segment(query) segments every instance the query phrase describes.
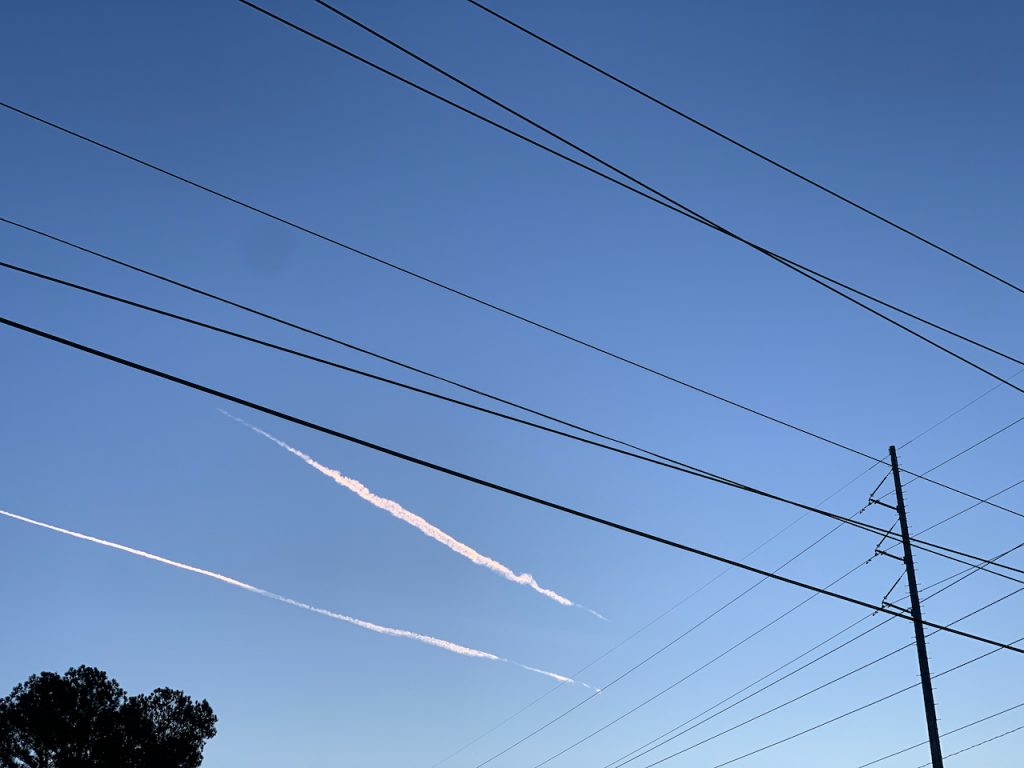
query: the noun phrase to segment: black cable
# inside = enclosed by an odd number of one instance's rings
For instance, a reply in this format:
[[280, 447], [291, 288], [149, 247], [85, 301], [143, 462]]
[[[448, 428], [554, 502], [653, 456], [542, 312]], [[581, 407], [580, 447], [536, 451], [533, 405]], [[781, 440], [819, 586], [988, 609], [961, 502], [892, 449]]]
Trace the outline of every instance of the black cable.
[[[935, 465], [922, 474], [927, 475], [959, 458], [986, 443], [999, 435], [1024, 421], [1024, 415], [1003, 426], [953, 455]], [[907, 485], [921, 478], [913, 477], [906, 485]], [[895, 491], [891, 491], [882, 498], [892, 495]], [[1022, 517], [1024, 517], [1024, 514], [1014, 513]]]
[[[777, 501], [859, 528], [876, 533], [883, 530], [875, 526], [782, 497], [688, 464], [671, 459], [664, 461], [611, 446], [553, 428], [427, 390], [250, 336], [117, 296], [1, 261], [0, 267], [45, 280], [172, 319], [176, 320], [341, 370], [464, 407], [633, 458]], [[914, 545], [926, 552], [963, 564], [967, 563], [961, 557], [983, 561], [981, 558], [946, 547], [913, 538]], [[883, 531], [883, 539], [893, 537]], [[995, 573], [1011, 580], [1017, 580], [1003, 574]], [[1002, 568], [1016, 570], [1002, 564]]]
[[621, 78], [490, 8], [477, 0], [466, 0], [472, 5], [547, 46], [559, 52], [649, 101], [660, 106], [681, 118], [786, 173], [847, 204], [934, 249], [941, 252], [1016, 291], [1024, 293], [1024, 289], [1014, 283], [967, 259], [873, 210], [785, 165], [720, 131]]
[[[1009, 707], [948, 731], [942, 733], [943, 738], [954, 734], [1000, 716], [1007, 713], [1024, 707], [1024, 702]], [[867, 768], [920, 747], [929, 744], [928, 739], [913, 745], [891, 753], [884, 756], [859, 765], [857, 768]], [[944, 757], [948, 758], [953, 755], [945, 755]], [[929, 762], [926, 766], [931, 765]]]
[[[660, 461], [651, 463], [667, 462], [733, 483], [734, 481], [697, 468], [635, 444], [551, 415], [510, 400], [431, 372], [282, 318], [138, 266], [25, 224], [0, 216], [2, 222], [120, 266], [276, 323], [357, 352], [447, 384], [585, 433], [636, 450]], [[974, 495], [904, 469], [906, 473], [981, 503], [985, 503], [1014, 514], [1021, 514], [992, 502]], [[507, 419], [533, 425], [540, 429], [576, 439], [577, 437], [485, 408], [435, 394], [435, 396]], [[38, 278], [47, 279], [115, 301], [122, 301], [120, 298], [22, 268], [8, 267]], [[126, 300], [122, 303], [128, 303], [137, 308], [155, 312], [182, 321], [201, 325], [209, 330], [225, 331], [209, 324], [198, 323], [190, 319]], [[309, 359], [353, 372], [358, 370], [298, 353]], [[397, 383], [383, 377], [375, 377], [381, 380], [428, 395], [426, 390]], [[877, 464], [881, 461], [850, 447], [841, 446], [852, 452], [870, 459]], [[269, 344], [245, 336], [246, 340], [265, 345]], [[817, 509], [808, 507], [806, 511], [823, 512]], [[967, 557], [971, 556], [952, 550], [946, 550]], [[292, 351], [275, 345], [269, 345], [284, 351]], [[610, 446], [604, 446], [609, 450], [622, 452]], [[243, 335], [230, 333], [241, 339]], [[600, 446], [592, 441], [583, 441]]]
[[[1024, 725], [1022, 725], [979, 742], [974, 743], [955, 752], [945, 755], [944, 758], [948, 760], [950, 758], [961, 754], [1023, 730], [1024, 730]], [[929, 768], [930, 762], [917, 767], [920, 768]]]
[[[49, 120], [4, 102], [0, 101], [1, 107], [140, 165], [313, 237], [371, 260], [538, 329], [660, 378], [843, 450], [874, 460], [870, 455], [799, 426], [728, 398], [610, 350], [450, 286], [354, 247], [307, 227], [212, 188]], [[3, 221], [105, 258], [109, 258], [92, 251], [7, 219]]]
[[[666, 461], [675, 462], [664, 455], [650, 451], [627, 441], [607, 435], [451, 379], [408, 364], [318, 331], [144, 268], [15, 220], [0, 215], [1, 222], [128, 269], [268, 320], [456, 387], [549, 420], [639, 451]], [[653, 373], [696, 391], [874, 462], [873, 466], [883, 462], [867, 453], [799, 427], [657, 371], [649, 369]], [[166, 174], [196, 187], [260, 213], [264, 212], [220, 193], [76, 133], [49, 121], [0, 102], [0, 105], [88, 142]], [[985, 501], [978, 496], [933, 479], [926, 478], [908, 469], [902, 469], [905, 473], [976, 501]], [[272, 218], [313, 234], [345, 248], [349, 247], [268, 213]], [[523, 318], [527, 322], [589, 347], [588, 343]], [[598, 347], [591, 348], [614, 357], [619, 356]], [[997, 504], [993, 506], [1015, 514], [1021, 514]], [[644, 368], [641, 364], [622, 358], [624, 362]]]
[[[924, 533], [946, 523], [975, 508], [980, 505], [979, 501], [958, 511], [923, 529], [919, 533]], [[1011, 484], [1000, 491], [996, 495], [1002, 494], [1019, 486], [1024, 483], [1024, 478]]]
[[[664, 193], [658, 192], [663, 200], [627, 184], [472, 110], [373, 62], [321, 36], [247, 0], [237, 0], [242, 4], [389, 77], [545, 151], [717, 231], [759, 252], [844, 299], [858, 306], [984, 374], [1023, 394], [1024, 389], [991, 371], [856, 299], [843, 293], [842, 288], [953, 336], [1019, 363], [1023, 362], [989, 346], [911, 313], [763, 247], [729, 230]], [[482, 95], [512, 114], [520, 116], [518, 112], [423, 59], [373, 30], [374, 35], [430, 66], [456, 82]], [[338, 12], [322, 0], [314, 0], [320, 4]], [[561, 140], [572, 146], [577, 146], [559, 136]]]
[[[725, 568], [696, 589], [633, 632], [625, 638], [580, 669], [569, 675], [570, 678], [575, 678], [622, 646], [702, 592], [730, 572], [730, 568]], [[541, 695], [478, 736], [465, 743], [453, 752], [432, 765], [431, 768], [436, 768], [493, 732], [530, 708], [540, 701], [566, 684], [565, 682], [560, 682]], [[755, 554], [805, 518], [810, 513], [805, 513], [784, 526], [743, 556], [743, 561]], [[729, 604], [736, 601], [730, 599]], [[607, 689], [607, 684], [602, 690]]]
[[[644, 766], [644, 768], [651, 768], [740, 728], [780, 709], [847, 678], [916, 645], [912, 641], [869, 662], [853, 670], [847, 672], [797, 696], [715, 734]], [[715, 766], [719, 768], [794, 739], [875, 705], [906, 691], [918, 687], [919, 682], [910, 686], [806, 729]], [[952, 624], [957, 624], [999, 603], [1024, 591], [1023, 586], [955, 620]], [[994, 652], [988, 652], [933, 676], [937, 678], [990, 655]], [[1014, 642], [1024, 641], [1024, 636]], [[934, 630], [929, 636], [935, 635]]]
[[[602, 694], [659, 655], [755, 590], [767, 581], [767, 577], [762, 577], [710, 613], [706, 615], [668, 643], [606, 684], [584, 699], [555, 716], [525, 735], [475, 766], [481, 768], [537, 735], [594, 699], [598, 694]], [[707, 667], [789, 615], [818, 595], [811, 595], [728, 649], [618, 718], [545, 761], [545, 763], [582, 743], [606, 728], [644, 706]], [[780, 565], [772, 573], [778, 573], [837, 531], [840, 526], [835, 526]], [[862, 561], [849, 571], [829, 584], [826, 589], [830, 588], [869, 562]]]
[[[673, 460], [661, 461], [638, 453], [634, 453], [497, 411], [342, 364], [218, 326], [144, 304], [1, 261], [0, 267], [45, 280], [168, 318], [173, 319], [251, 343], [411, 391], [570, 439], [690, 475], [793, 505], [808, 512], [813, 511], [834, 520], [873, 532], [875, 527], [860, 521], [786, 499], [696, 467]], [[948, 549], [928, 542], [920, 542], [916, 545], [928, 552], [947, 558], [954, 557], [939, 551]], [[966, 553], [957, 553], [970, 558]]]
[[[812, 594], [720, 652], [709, 660], [701, 664], [623, 713], [606, 722], [598, 728], [535, 765], [534, 768], [539, 768], [572, 750], [636, 712], [722, 659], [799, 609], [818, 596]], [[867, 561], [862, 561], [829, 584], [827, 589], [842, 581], [867, 564]], [[787, 565], [814, 546], [838, 528], [834, 528], [807, 547], [785, 564]], [[751, 587], [748, 592], [762, 584], [767, 580], [762, 578]], [[485, 763], [481, 763], [475, 768], [480, 768]]]
[[[961, 413], [1000, 388], [1002, 384], [997, 383], [967, 403], [953, 411], [943, 418], [901, 445], [901, 449], [909, 445]], [[1024, 368], [1009, 377], [1012, 380], [1024, 373]]]
[[[680, 730], [722, 703], [717, 704], [649, 741], [642, 746], [608, 764], [605, 768], [617, 763], [618, 768], [657, 749], [717, 717], [727, 711], [785, 680], [878, 629], [883, 626], [895, 617], [890, 616], [885, 620], [813, 659], [773, 681], [717, 712], [692, 725], [684, 730]], [[741, 723], [687, 747], [671, 756], [675, 756], [735, 730], [742, 726], [759, 719], [857, 673], [882, 661], [905, 649], [914, 646], [912, 641], [862, 666], [811, 690], [803, 693], [784, 703], [761, 713]], [[615, 718], [567, 748], [550, 757], [534, 768], [538, 768], [553, 759], [559, 756], [628, 716], [643, 706], [690, 677], [694, 673], [690, 673], [661, 691], [625, 713]], [[773, 624], [777, 621], [816, 597], [816, 595], [811, 595], [796, 606], [718, 656], [716, 660]], [[956, 624], [1009, 598], [1023, 591], [1024, 586], [962, 617], [951, 623]], [[793, 663], [831, 639], [830, 638], [783, 665], [780, 669]], [[772, 672], [728, 697], [724, 701], [752, 687], [775, 672]], [[862, 563], [830, 584], [829, 588], [851, 574], [866, 563]], [[954, 585], [950, 585], [928, 596], [926, 600], [934, 597]], [[998, 559], [1010, 553], [1005, 552], [994, 559]], [[660, 744], [652, 746], [655, 742], [663, 739]], [[850, 626], [839, 633], [845, 632], [854, 625]], [[885, 604], [885, 597], [879, 604]], [[926, 589], [933, 589], [934, 584]], [[672, 736], [673, 731], [680, 731]], [[703, 666], [694, 671], [699, 671]]]
[[[757, 749], [713, 766], [713, 768], [722, 768], [774, 748], [780, 744], [790, 741], [846, 718], [868, 709], [908, 691], [920, 686], [920, 683], [912, 683], [907, 686], [848, 711], [798, 732], [794, 733], [761, 746]], [[740, 726], [753, 721], [752, 719], [707, 738], [680, 751], [646, 764], [643, 768], [651, 768], [655, 765], [659, 765], [690, 750], [695, 746], [732, 731]], [[814, 690], [819, 690], [825, 686], [838, 682], [863, 669], [877, 663], [899, 651], [910, 647], [914, 644], [910, 642], [898, 649], [876, 659], [851, 673], [847, 673], [824, 684]], [[993, 649], [947, 669], [933, 676], [933, 678], [938, 678], [969, 666], [994, 653]], [[807, 695], [806, 693], [784, 703], [791, 703]], [[1017, 591], [998, 599], [1000, 600], [1016, 594], [1022, 590]], [[973, 613], [969, 613], [968, 616], [963, 616], [955, 621], [960, 622]], [[1013, 641], [1017, 643], [1024, 641], [1024, 636]], [[774, 712], [786, 705], [780, 705], [769, 712]]]
[[[658, 197], [625, 183], [504, 125], [363, 57], [335, 43], [248, 0], [237, 0], [242, 4], [401, 83], [505, 132], [587, 171], [744, 244], [833, 292], [974, 368], [1024, 394], [1024, 390], [996, 374], [876, 310], [843, 293], [832, 285], [826, 285], [822, 280], [848, 290], [944, 332], [1024, 365], [1018, 358], [1008, 356], [988, 346], [880, 300], [768, 249], [741, 236], [664, 193], [657, 192]], [[519, 112], [467, 84], [455, 76], [417, 56], [380, 33], [373, 30], [374, 35], [429, 66], [436, 71], [500, 106], [511, 114], [521, 116]], [[321, 0], [313, 0], [350, 20], [352, 19]], [[577, 146], [559, 136], [561, 140], [572, 146]]]
[[[750, 688], [762, 682], [783, 669], [798, 661], [805, 656], [811, 653], [832, 640], [848, 631], [858, 624], [870, 617], [865, 616], [855, 622], [837, 633], [807, 650], [768, 673], [708, 708], [666, 732], [658, 736], [623, 756], [605, 765], [604, 768], [611, 768], [617, 764], [624, 765], [622, 761], [629, 762], [648, 753], [661, 746], [651, 747], [654, 743], [662, 739], [699, 718], [702, 717], [723, 704], [727, 703], [731, 699], [743, 693]], [[867, 634], [882, 626], [894, 617], [889, 616], [885, 621], [871, 628], [867, 631], [836, 647], [796, 669], [777, 679], [740, 700], [719, 711], [697, 724], [671, 737], [673, 739], [722, 714], [752, 697], [777, 684], [837, 651]], [[478, 736], [441, 760], [434, 764], [431, 768], [436, 768], [471, 745], [493, 732], [512, 719], [561, 686], [559, 685], [551, 689], [543, 695], [505, 719], [484, 733]], [[979, 570], [983, 570], [978, 566], [973, 564], [964, 570], [943, 579], [927, 587], [925, 591], [930, 590], [937, 586], [953, 579], [956, 579], [956, 581], [938, 592], [925, 598], [927, 600], [954, 586], [975, 573]], [[1007, 555], [1024, 546], [1024, 541], [1022, 543], [992, 558], [990, 562], [995, 563]], [[987, 500], [990, 500], [1006, 492], [1024, 482], [1024, 479], [989, 496]], [[874, 488], [869, 496], [873, 496], [879, 489], [891, 473], [891, 468], [888, 469], [879, 482]], [[932, 529], [946, 522], [956, 516], [956, 514], [925, 529], [922, 533]], [[698, 591], [702, 590], [722, 576], [726, 572], [724, 571], [710, 581], [704, 584]], [[898, 579], [893, 585], [880, 602], [884, 603], [886, 599], [901, 579]], [[957, 515], [975, 507], [979, 504], [977, 503], [960, 511]], [[682, 603], [677, 603], [673, 608], [660, 615], [659, 619]], [[767, 543], [767, 541], [754, 550], [755, 552]], [[784, 529], [771, 538], [776, 537], [786, 530]], [[580, 672], [576, 672], [571, 677], [577, 677]], [[799, 519], [791, 523], [787, 528], [799, 521]], [[691, 593], [684, 600], [689, 598], [696, 593]], [[600, 659], [605, 657], [608, 653], [601, 655]], [[635, 636], [638, 632], [630, 636], [630, 639]], [[861, 473], [856, 479], [857, 479], [865, 473]], [[614, 648], [621, 647], [621, 643]], [[825, 499], [826, 502], [831, 495]], [[645, 749], [650, 746], [652, 749]], [[592, 664], [585, 668], [589, 668]], [[639, 754], [633, 754], [639, 752]]]
[[[324, 0], [312, 0], [317, 4], [427, 67], [499, 108], [613, 171], [669, 203], [680, 212], [698, 222], [727, 234], [726, 230], [708, 218], [665, 193], [645, 183], [623, 170], [573, 142], [564, 136], [548, 128], [519, 111], [414, 52], [370, 26], [337, 8]], [[1024, 361], [1006, 354], [989, 346], [916, 315], [819, 273], [814, 274], [890, 309], [1020, 365], [1024, 365]], [[298, 26], [288, 23], [292, 28], [306, 33], [323, 43], [335, 48], [340, 48]], [[263, 10], [246, 0], [239, 1], [257, 10]], [[283, 19], [270, 14], [277, 20], [286, 23]], [[811, 271], [802, 265], [796, 265]]]
[[[888, 608], [875, 606], [869, 602], [778, 574], [645, 531], [604, 518], [457, 470], [359, 438], [240, 397], [73, 341], [1, 316], [0, 324], [170, 382], [351, 443], [397, 459], [569, 515], [627, 534], [750, 572], [870, 610], [912, 620], [900, 612]], [[925, 620], [923, 625], [1000, 648], [1024, 654], [1024, 649], [1016, 648], [1012, 645]]]
[[[164, 310], [5, 262], [0, 259], [0, 267], [60, 285], [218, 333], [383, 383], [513, 422], [585, 444], [604, 449], [662, 467], [795, 506], [807, 512], [813, 512], [852, 526], [875, 532], [881, 529], [853, 519], [813, 507], [743, 484], [721, 475], [672, 459], [661, 460], [625, 450], [524, 419], [342, 364], [182, 315]], [[977, 557], [928, 542], [918, 542], [915, 538], [914, 545], [931, 554], [963, 564], [968, 563], [959, 556], [981, 560]], [[996, 575], [1015, 581], [1020, 581], [1005, 574], [992, 572]], [[891, 530], [882, 534], [882, 539], [892, 538]]]
[[733, 708], [849, 645], [893, 620], [891, 616], [866, 630], [762, 687], [659, 744], [655, 743], [702, 717], [730, 700], [762, 682], [852, 629], [872, 617], [874, 614], [863, 616], [832, 635], [738, 690], [669, 730], [640, 746], [606, 764], [603, 768], [617, 768], [641, 757], [680, 735], [686, 733]]
[[[312, 0], [318, 5], [352, 24], [444, 77], [542, 132], [651, 193], [677, 207], [679, 203], [621, 168], [609, 162], [508, 105], [414, 52], [365, 23], [323, 0]], [[699, 217], [695, 212], [688, 212]]]
[[[693, 722], [752, 687], [758, 684], [844, 633], [869, 617], [865, 616], [847, 627], [756, 680], [695, 715], [604, 766], [604, 768], [619, 768], [657, 749], [717, 717], [816, 663], [885, 625], [895, 617], [889, 616], [883, 621], [758, 689], [691, 726]], [[981, 570], [973, 566], [950, 577], [945, 578], [931, 584], [922, 591], [928, 593], [921, 602], [933, 599]], [[1016, 590], [957, 620], [962, 621], [1022, 591]], [[992, 562], [998, 561], [1024, 546], [1022, 542], [1017, 545], [991, 558]], [[936, 587], [950, 580], [956, 578], [954, 582], [934, 591]], [[759, 714], [757, 719], [775, 710]], [[910, 647], [911, 643], [896, 650]]]

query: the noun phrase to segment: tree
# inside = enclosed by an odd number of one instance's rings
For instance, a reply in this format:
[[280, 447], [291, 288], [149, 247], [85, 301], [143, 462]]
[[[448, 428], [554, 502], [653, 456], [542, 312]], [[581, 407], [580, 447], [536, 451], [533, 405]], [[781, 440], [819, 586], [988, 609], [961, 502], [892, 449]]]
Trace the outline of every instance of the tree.
[[160, 688], [147, 695], [128, 696], [118, 683], [96, 668], [81, 666], [61, 675], [50, 672], [33, 675], [0, 701], [0, 768], [196, 768], [201, 764], [203, 747], [216, 733], [216, 717], [207, 701], [196, 702], [181, 691]]

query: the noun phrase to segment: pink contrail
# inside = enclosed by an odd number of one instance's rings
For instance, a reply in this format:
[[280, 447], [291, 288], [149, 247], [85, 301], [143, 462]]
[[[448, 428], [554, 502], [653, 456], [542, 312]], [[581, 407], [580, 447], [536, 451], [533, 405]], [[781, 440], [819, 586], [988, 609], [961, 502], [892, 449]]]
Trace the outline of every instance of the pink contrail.
[[[540, 586], [531, 574], [526, 573], [518, 574], [503, 564], [478, 552], [430, 523], [422, 517], [406, 509], [396, 502], [376, 495], [360, 482], [321, 464], [308, 455], [261, 429], [222, 410], [224, 415], [240, 423], [278, 445], [300, 459], [308, 465], [371, 504], [385, 511], [472, 562], [488, 569], [515, 583], [527, 586], [542, 595], [564, 606], [579, 605], [550, 589]], [[604, 618], [599, 614], [580, 605], [597, 617]]]
[[383, 626], [301, 602], [229, 577], [221, 574], [179, 562], [137, 549], [32, 519], [0, 509], [0, 514], [8, 518], [130, 554], [210, 578], [264, 597], [350, 624], [376, 633], [413, 640], [464, 656], [512, 664], [526, 670], [537, 673], [561, 682], [577, 683], [569, 677], [522, 664], [497, 655], [431, 636], [410, 631]]

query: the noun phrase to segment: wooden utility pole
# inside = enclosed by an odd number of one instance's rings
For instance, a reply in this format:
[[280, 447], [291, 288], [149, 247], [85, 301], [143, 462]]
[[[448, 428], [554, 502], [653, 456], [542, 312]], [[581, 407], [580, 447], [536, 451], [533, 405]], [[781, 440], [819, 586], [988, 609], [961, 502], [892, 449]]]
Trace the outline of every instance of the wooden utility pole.
[[911, 603], [911, 612], [914, 625], [919, 666], [930, 747], [932, 768], [942, 768], [943, 762], [926, 643], [910, 536], [896, 451], [895, 446], [890, 446], [889, 450], [896, 497], [897, 514], [899, 518], [908, 586]]

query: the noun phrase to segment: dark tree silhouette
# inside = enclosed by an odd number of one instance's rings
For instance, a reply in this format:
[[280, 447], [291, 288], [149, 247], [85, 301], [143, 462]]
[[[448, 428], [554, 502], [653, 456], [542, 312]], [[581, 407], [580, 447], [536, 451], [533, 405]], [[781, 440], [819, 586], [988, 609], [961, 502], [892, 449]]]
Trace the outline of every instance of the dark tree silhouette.
[[81, 665], [62, 675], [48, 672], [32, 676], [0, 701], [0, 768], [196, 768], [201, 764], [203, 747], [216, 733], [216, 717], [207, 701], [196, 702], [180, 691], [162, 688], [147, 695], [128, 696], [118, 683], [101, 670]]

